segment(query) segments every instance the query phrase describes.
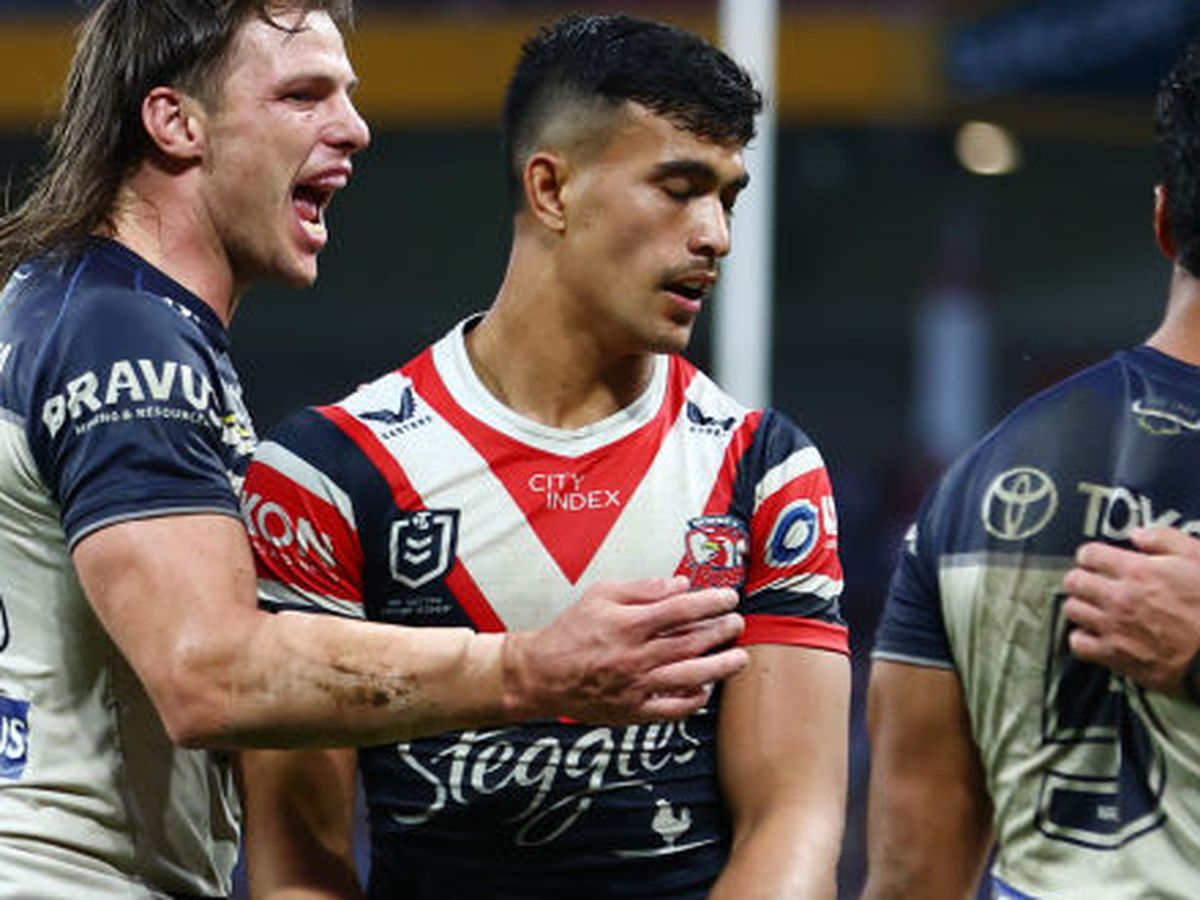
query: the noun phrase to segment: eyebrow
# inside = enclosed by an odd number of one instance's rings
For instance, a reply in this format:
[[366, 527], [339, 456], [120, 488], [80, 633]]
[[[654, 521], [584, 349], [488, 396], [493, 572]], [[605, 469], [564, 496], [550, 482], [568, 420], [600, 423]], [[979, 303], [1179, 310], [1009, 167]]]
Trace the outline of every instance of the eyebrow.
[[343, 86], [348, 94], [354, 94], [361, 81], [356, 74], [352, 73], [350, 78], [343, 83], [337, 74], [315, 69], [296, 71], [288, 74], [280, 79], [279, 83], [284, 90], [307, 84], [320, 84], [337, 88]]
[[[711, 165], [697, 160], [685, 159], [667, 161], [657, 165], [654, 170], [655, 177], [659, 179], [682, 176], [694, 178], [712, 183], [719, 183], [719, 175]], [[750, 183], [750, 174], [744, 171], [739, 177], [731, 182], [727, 187], [740, 191]]]

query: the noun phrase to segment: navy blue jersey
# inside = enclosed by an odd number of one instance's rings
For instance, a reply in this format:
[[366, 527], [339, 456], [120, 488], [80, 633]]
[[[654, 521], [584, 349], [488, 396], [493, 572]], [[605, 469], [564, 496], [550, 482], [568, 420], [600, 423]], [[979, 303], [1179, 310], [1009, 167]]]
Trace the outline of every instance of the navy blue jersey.
[[[651, 388], [631, 406], [588, 428], [561, 430], [530, 421], [500, 405], [474, 376], [459, 328], [417, 359], [335, 405], [298, 413], [261, 445], [247, 476], [244, 504], [259, 567], [261, 600], [271, 608], [305, 609], [406, 625], [460, 625], [491, 632], [545, 626], [594, 582], [686, 573], [694, 584], [741, 587], [746, 643], [782, 643], [847, 652], [847, 635], [837, 607], [842, 581], [831, 490], [820, 455], [801, 431], [777, 413], [743, 409], [682, 358], [658, 357]], [[457, 732], [361, 750], [360, 764], [370, 809], [373, 852], [370, 893], [378, 898], [704, 897], [728, 856], [730, 827], [716, 772], [719, 693], [704, 710], [685, 721], [616, 728], [551, 721]]]
[[36, 260], [17, 269], [0, 298], [0, 883], [0, 896], [149, 897], [164, 891], [210, 895], [228, 892], [237, 843], [236, 800], [228, 761], [216, 754], [180, 750], [172, 745], [141, 685], [92, 614], [69, 555], [76, 542], [107, 525], [145, 517], [202, 512], [239, 516], [237, 493], [255, 439], [228, 353], [228, 335], [207, 304], [123, 246], [97, 237], [69, 258]]
[[1119, 354], [1027, 401], [950, 470], [924, 501], [895, 574], [874, 650], [874, 658], [956, 670], [961, 680], [974, 738], [986, 772], [999, 842], [993, 876], [1014, 897], [1195, 897], [1200, 850], [1200, 709], [1180, 699], [1145, 691], [1105, 669], [1082, 663], [1069, 653], [1062, 582], [1080, 542], [1096, 539], [1123, 544], [1136, 526], [1172, 525], [1200, 535], [1200, 370], [1144, 346]]
[[254, 435], [229, 354], [229, 336], [211, 307], [118, 243], [95, 238], [82, 256], [65, 264], [33, 264], [17, 271], [4, 294], [0, 317], [0, 344], [5, 360], [0, 388], [0, 405], [10, 418], [21, 422], [39, 474], [60, 509], [69, 545], [104, 524], [178, 510], [238, 514], [235, 491], [254, 446]]

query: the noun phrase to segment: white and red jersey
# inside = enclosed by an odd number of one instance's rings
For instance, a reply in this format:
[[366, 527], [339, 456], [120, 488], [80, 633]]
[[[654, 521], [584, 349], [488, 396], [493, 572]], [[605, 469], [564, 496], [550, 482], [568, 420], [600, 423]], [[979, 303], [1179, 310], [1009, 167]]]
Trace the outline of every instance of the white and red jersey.
[[[595, 582], [687, 573], [694, 584], [738, 586], [747, 623], [743, 643], [791, 644], [847, 652], [847, 632], [837, 608], [842, 581], [831, 487], [820, 454], [803, 433], [778, 413], [745, 410], [682, 357], [657, 357], [651, 385], [634, 404], [591, 426], [566, 431], [527, 420], [500, 404], [477, 379], [464, 348], [465, 323], [399, 370], [365, 386], [338, 404], [298, 412], [261, 445], [246, 479], [243, 509], [258, 560], [262, 602], [273, 609], [301, 609], [406, 625], [463, 625], [490, 632], [543, 627]], [[720, 692], [707, 708], [683, 723], [614, 728], [550, 722], [462, 732], [363, 750], [360, 757], [371, 813], [373, 856], [371, 889], [373, 896], [466, 897], [542, 896], [581, 883], [601, 886], [605, 896], [701, 897], [706, 894], [728, 855], [729, 825], [717, 782], [715, 738]]]

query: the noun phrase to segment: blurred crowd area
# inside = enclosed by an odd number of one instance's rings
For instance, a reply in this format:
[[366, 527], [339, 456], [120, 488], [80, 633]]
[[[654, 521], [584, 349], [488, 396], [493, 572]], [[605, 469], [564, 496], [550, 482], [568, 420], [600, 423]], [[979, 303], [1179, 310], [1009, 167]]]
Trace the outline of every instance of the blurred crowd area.
[[[856, 895], [864, 869], [865, 797], [869, 760], [863, 705], [871, 640], [902, 535], [921, 495], [947, 464], [1022, 399], [1059, 378], [1146, 336], [1161, 310], [1169, 268], [1157, 255], [1152, 234], [1151, 97], [1167, 65], [1200, 27], [1200, 3], [1183, 0], [782, 0], [771, 355], [772, 399], [813, 437], [826, 457], [837, 494], [855, 677], [851, 800], [842, 871], [843, 896]], [[316, 289], [302, 293], [271, 286], [256, 287], [234, 322], [235, 352], [261, 433], [299, 405], [328, 401], [410, 357], [465, 315], [487, 306], [502, 274], [510, 231], [497, 134], [498, 90], [524, 28], [581, 4], [531, 0], [359, 0], [360, 24], [352, 46], [375, 139], [330, 214], [333, 238]], [[53, 71], [34, 85], [18, 82], [29, 59], [0, 98], [0, 172], [12, 193], [40, 157], [39, 126], [24, 96], [56, 83]], [[715, 34], [716, 4], [710, 0], [666, 0], [653, 3], [593, 3], [588, 6], [698, 23]], [[74, 13], [76, 0], [0, 0], [0, 44], [26, 13]], [[418, 28], [410, 23], [467, 13], [500, 22], [493, 30]], [[712, 359], [712, 319], [705, 318], [690, 355], [706, 367]], [[381, 12], [420, 13], [395, 21]]]

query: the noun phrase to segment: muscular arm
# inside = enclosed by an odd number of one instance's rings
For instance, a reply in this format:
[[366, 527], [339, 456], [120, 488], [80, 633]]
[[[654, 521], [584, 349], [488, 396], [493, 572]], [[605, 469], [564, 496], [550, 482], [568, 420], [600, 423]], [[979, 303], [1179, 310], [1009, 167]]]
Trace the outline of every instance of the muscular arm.
[[241, 754], [245, 815], [246, 857], [251, 895], [256, 900], [355, 900], [364, 896], [356, 872], [353, 843], [356, 753], [347, 749], [287, 751], [247, 751]]
[[1200, 541], [1175, 529], [1159, 527], [1134, 531], [1132, 540], [1139, 553], [1102, 543], [1086, 543], [1077, 552], [1077, 567], [1067, 574], [1064, 584], [1070, 596], [1064, 605], [1064, 614], [1077, 626], [1069, 637], [1071, 649], [1082, 660], [1111, 668], [1152, 690], [1180, 693], [1188, 666], [1200, 650]]
[[850, 688], [848, 659], [837, 653], [802, 647], [763, 645], [750, 648], [751, 666], [727, 683], [721, 713], [718, 754], [722, 787], [734, 820], [733, 849], [728, 863], [712, 894], [713, 900], [749, 900], [771, 898], [833, 898], [836, 893], [836, 868], [843, 829], [847, 774], [848, 709]]
[[868, 701], [868, 719], [872, 748], [868, 830], [869, 877], [864, 900], [904, 900], [918, 896], [925, 900], [960, 900], [974, 896], [991, 844], [990, 807], [978, 754], [972, 739], [959, 680], [953, 671], [877, 660], [872, 669]]
[[596, 586], [548, 627], [532, 632], [488, 636], [463, 629], [408, 629], [301, 614], [270, 614], [257, 610], [255, 570], [240, 521], [220, 515], [184, 515], [132, 521], [104, 528], [81, 540], [73, 558], [84, 589], [101, 622], [143, 681], [172, 739], [191, 746], [285, 746], [381, 743], [439, 731], [551, 715], [568, 715], [586, 721], [634, 721], [685, 716], [704, 703], [706, 685], [744, 667], [746, 654], [738, 649], [697, 656], [739, 634], [741, 619], [728, 613], [737, 601], [733, 591], [681, 593], [681, 580], [657, 580]]

